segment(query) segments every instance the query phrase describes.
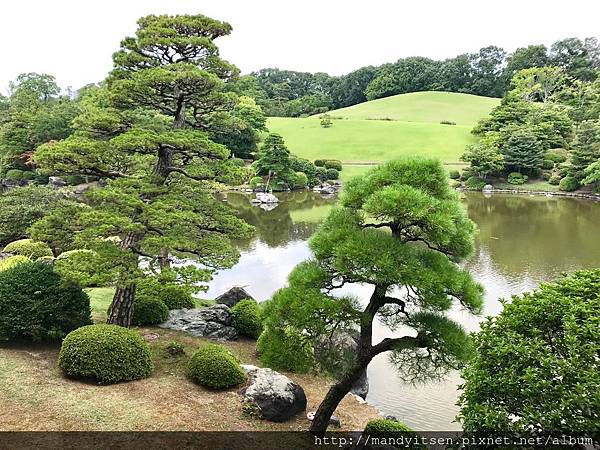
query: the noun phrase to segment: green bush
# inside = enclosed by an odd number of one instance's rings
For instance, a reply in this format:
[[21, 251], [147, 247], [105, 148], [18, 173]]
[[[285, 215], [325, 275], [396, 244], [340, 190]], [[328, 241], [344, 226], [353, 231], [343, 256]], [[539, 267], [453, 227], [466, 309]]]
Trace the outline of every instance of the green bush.
[[443, 120], [439, 122], [440, 124], [445, 125], [457, 125], [456, 122], [447, 120]]
[[315, 175], [318, 180], [321, 181], [321, 182], [326, 180], [327, 178], [327, 169], [324, 167], [316, 167], [315, 171]]
[[449, 173], [449, 178], [452, 179], [456, 180], [460, 179], [460, 172], [457, 170], [450, 170]]
[[74, 329], [90, 323], [90, 305], [88, 296], [77, 284], [63, 280], [54, 270], [52, 266], [41, 262], [21, 262], [13, 267], [0, 272], [0, 339], [23, 339], [36, 341], [61, 338]]
[[579, 187], [579, 183], [578, 182], [574, 177], [568, 176], [561, 179], [559, 184], [559, 188], [561, 191], [570, 192], [574, 191]]
[[465, 182], [465, 186], [469, 189], [476, 190], [482, 190], [483, 188], [486, 184], [485, 180], [482, 179], [474, 176], [470, 176]]
[[234, 166], [241, 167], [245, 167], [245, 162], [243, 159], [239, 158], [233, 158], [232, 157], [231, 162]]
[[222, 345], [214, 344], [205, 344], [196, 351], [191, 358], [188, 365], [188, 373], [190, 378], [197, 383], [203, 386], [213, 389], [224, 389], [238, 385], [244, 382], [246, 378], [245, 374], [238, 361], [234, 355]]
[[258, 176], [257, 177], [253, 177], [250, 181], [250, 187], [253, 189], [263, 184], [263, 178]]
[[49, 176], [44, 174], [36, 173], [34, 178], [33, 179], [33, 183], [36, 185], [40, 186], [44, 186], [48, 184], [49, 182]]
[[247, 299], [239, 302], [231, 309], [232, 319], [232, 325], [241, 335], [256, 339], [261, 335], [263, 327], [262, 324], [262, 319], [260, 306], [255, 300]]
[[304, 189], [307, 187], [308, 183], [308, 178], [306, 174], [302, 172], [296, 172], [295, 176], [294, 187], [294, 188], [299, 189]]
[[181, 356], [185, 354], [185, 346], [182, 344], [176, 341], [171, 341], [165, 346], [165, 351], [168, 355], [173, 356]]
[[336, 180], [339, 178], [339, 174], [338, 170], [334, 169], [335, 168], [331, 168], [326, 170], [326, 179], [329, 180]]
[[52, 250], [50, 248], [46, 243], [33, 241], [32, 239], [23, 239], [8, 243], [4, 249], [5, 253], [10, 253], [16, 255], [22, 255], [34, 260], [46, 256], [53, 256]]
[[334, 169], [341, 173], [342, 170], [342, 165], [341, 161], [337, 160], [326, 160], [323, 166], [327, 169]]
[[4, 178], [9, 181], [20, 181], [24, 179], [23, 176], [23, 171], [19, 169], [11, 169], [6, 172], [6, 173]]
[[59, 367], [67, 376], [94, 380], [101, 384], [110, 384], [144, 378], [150, 375], [154, 367], [151, 352], [145, 341], [136, 331], [115, 325], [103, 324], [96, 324], [82, 327], [70, 333], [64, 340], [59, 354], [58, 363]]
[[169, 314], [169, 310], [165, 304], [160, 300], [156, 298], [136, 298], [132, 320], [132, 324], [137, 326], [152, 325], [156, 325], [165, 322], [168, 318]]
[[15, 255], [4, 259], [0, 261], [0, 271], [3, 271], [11, 268], [17, 265], [18, 264], [25, 262], [30, 262], [31, 260], [27, 257], [19, 255]]
[[415, 434], [414, 430], [413, 430], [401, 422], [394, 420], [385, 419], [375, 419], [368, 422], [364, 430], [364, 434], [371, 437], [384, 438], [397, 438], [403, 435], [411, 434]]
[[176, 309], [193, 309], [195, 305], [190, 289], [186, 287], [168, 282], [161, 281], [155, 278], [146, 278], [137, 284], [136, 299], [157, 299], [163, 302], [169, 310]]
[[70, 186], [74, 186], [82, 184], [84, 184], [86, 181], [84, 177], [77, 175], [70, 175], [65, 177], [65, 182]]
[[314, 357], [311, 344], [308, 339], [295, 329], [289, 327], [284, 329], [274, 329], [268, 328], [263, 331], [257, 342], [257, 351], [259, 355], [261, 363], [276, 370], [281, 370], [302, 373], [308, 372], [314, 366]]
[[550, 185], [559, 185], [561, 179], [562, 178], [558, 175], [555, 174], [551, 176], [548, 181]]
[[69, 278], [77, 282], [83, 287], [97, 286], [102, 283], [106, 271], [102, 267], [102, 259], [99, 254], [94, 251], [85, 249], [80, 249], [63, 252], [56, 259], [55, 270], [64, 277]]
[[571, 165], [567, 163], [563, 163], [563, 164], [558, 165], [557, 170], [558, 175], [562, 178], [567, 176], [571, 170]]
[[451, 179], [450, 178], [449, 183], [452, 188], [456, 188], [461, 186], [461, 182], [459, 180]]
[[314, 165], [318, 167], [324, 167], [325, 165], [325, 160], [319, 159], [318, 159], [314, 161]]
[[548, 171], [543, 171], [541, 176], [544, 181], [549, 181], [552, 176], [552, 172]]
[[30, 181], [35, 179], [36, 175], [34, 172], [30, 171], [23, 171], [22, 178], [24, 180]]
[[541, 168], [545, 170], [549, 170], [554, 168], [554, 163], [553, 161], [548, 159], [545, 159], [542, 161]]
[[567, 161], [567, 155], [566, 151], [562, 150], [563, 151], [553, 150], [555, 151], [550, 151], [545, 154], [544, 159], [547, 160], [551, 161], [554, 163], [558, 164], [563, 163]]
[[507, 178], [507, 182], [514, 185], [521, 185], [525, 183], [528, 179], [528, 177], [527, 176], [517, 172], [513, 172], [509, 174]]

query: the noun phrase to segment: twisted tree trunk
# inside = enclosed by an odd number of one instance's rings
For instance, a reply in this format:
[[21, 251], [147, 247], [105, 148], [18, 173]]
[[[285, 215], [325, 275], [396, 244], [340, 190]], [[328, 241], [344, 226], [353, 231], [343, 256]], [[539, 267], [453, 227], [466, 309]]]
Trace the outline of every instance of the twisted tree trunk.
[[[132, 283], [123, 287], [117, 287], [111, 305], [109, 309], [107, 323], [114, 324], [125, 327], [130, 327], [135, 303], [136, 283]], [[125, 237], [121, 243], [121, 249], [126, 250], [132, 248], [138, 241], [140, 237], [130, 231]]]

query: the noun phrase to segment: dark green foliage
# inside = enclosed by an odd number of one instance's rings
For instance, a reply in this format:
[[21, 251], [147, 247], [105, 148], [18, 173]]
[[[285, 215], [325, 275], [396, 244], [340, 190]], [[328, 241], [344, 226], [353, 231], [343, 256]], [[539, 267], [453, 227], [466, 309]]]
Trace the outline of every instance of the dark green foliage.
[[464, 382], [460, 399], [461, 412], [459, 417], [466, 432], [497, 432], [525, 434], [529, 435], [546, 432], [587, 433], [600, 431], [600, 359], [600, 269], [576, 272], [571, 276], [543, 285], [537, 290], [513, 297], [511, 302], [504, 302], [504, 310], [498, 315], [483, 322], [479, 333], [475, 335], [476, 356], [462, 373]]
[[255, 339], [259, 337], [263, 330], [261, 309], [259, 304], [255, 301], [250, 299], [239, 301], [231, 310], [232, 318], [232, 325], [241, 335]]
[[95, 380], [100, 384], [113, 384], [118, 382], [135, 380], [148, 377], [154, 369], [151, 352], [147, 344], [137, 331], [115, 325], [97, 324], [82, 327], [70, 333], [64, 340], [59, 354], [58, 363], [59, 368], [69, 377]]
[[478, 191], [482, 190], [485, 185], [486, 185], [486, 181], [480, 178], [474, 176], [470, 176], [465, 182], [465, 187], [472, 190], [478, 190]]
[[459, 180], [460, 178], [460, 172], [457, 170], [453, 170], [449, 171], [449, 178], [455, 180]]
[[309, 340], [299, 332], [292, 328], [277, 329], [273, 328], [266, 328], [260, 336], [257, 342], [257, 350], [261, 363], [268, 367], [279, 370], [301, 373], [306, 373], [314, 366], [314, 358], [311, 345]]
[[580, 183], [586, 176], [585, 172], [588, 167], [600, 159], [600, 122], [592, 121], [583, 121], [577, 129], [575, 137], [572, 145], [570, 175], [574, 177]]
[[324, 163], [324, 167], [327, 169], [334, 169], [341, 173], [342, 170], [342, 165], [341, 161], [337, 160], [326, 160]]
[[29, 181], [33, 180], [36, 176], [36, 175], [34, 172], [30, 171], [23, 171], [22, 175], [22, 179], [25, 180]]
[[156, 298], [146, 297], [137, 297], [135, 303], [132, 321], [133, 325], [141, 326], [146, 325], [156, 325], [165, 322], [168, 318], [169, 314], [169, 310], [165, 304], [160, 300]]
[[16, 255], [25, 256], [33, 260], [43, 257], [52, 257], [53, 255], [52, 251], [46, 243], [33, 241], [32, 239], [24, 239], [20, 240], [14, 241], [5, 246], [4, 252]]
[[84, 177], [76, 175], [69, 175], [65, 177], [65, 182], [70, 186], [74, 186], [85, 183], [86, 181]]
[[151, 299], [158, 300], [165, 304], [169, 310], [174, 309], [191, 309], [195, 307], [190, 287], [172, 283], [166, 280], [161, 280], [154, 277], [142, 279], [138, 284], [136, 294], [136, 299]]
[[375, 419], [368, 422], [363, 432], [363, 434], [370, 437], [387, 438], [398, 438], [402, 436], [415, 435], [414, 431], [406, 425], [401, 422], [394, 420], [385, 419]]
[[448, 125], [456, 125], [456, 122], [453, 121], [443, 120], [439, 122], [441, 123], [439, 124]]
[[317, 168], [316, 166], [315, 174], [316, 178], [321, 182], [325, 181], [327, 178], [327, 169], [324, 167], [318, 166]]
[[72, 280], [84, 287], [88, 287], [99, 286], [108, 283], [112, 278], [112, 269], [110, 264], [106, 264], [99, 254], [91, 250], [82, 249], [78, 250], [73, 250], [62, 253], [56, 258], [55, 266], [55, 270], [64, 277]]
[[470, 145], [466, 147], [465, 152], [460, 159], [465, 162], [469, 163], [469, 170], [472, 175], [476, 175], [480, 178], [485, 179], [488, 175], [498, 173], [502, 171], [504, 167], [504, 158], [497, 147], [498, 146], [488, 143], [482, 142], [475, 145]]
[[576, 178], [569, 176], [568, 176], [561, 179], [559, 185], [559, 189], [562, 191], [567, 192], [571, 192], [576, 190], [579, 186], [579, 184]]
[[205, 344], [197, 350], [191, 358], [188, 365], [188, 375], [192, 380], [201, 385], [211, 389], [226, 389], [240, 384], [244, 382], [246, 378], [245, 374], [239, 363], [234, 355], [222, 345], [214, 344]]
[[314, 165], [318, 167], [324, 167], [325, 165], [326, 160], [318, 159], [314, 161]]
[[11, 340], [22, 339], [37, 341], [60, 339], [72, 330], [90, 323], [90, 309], [89, 298], [78, 285], [62, 280], [60, 276], [54, 272], [52, 266], [41, 262], [21, 262], [13, 267], [0, 272], [0, 339], [7, 339]]
[[541, 167], [543, 155], [543, 149], [536, 135], [528, 129], [518, 129], [511, 133], [503, 150], [505, 158], [505, 163], [507, 167], [517, 171], [524, 171], [532, 173]]
[[339, 174], [338, 170], [331, 168], [326, 170], [326, 179], [329, 180], [336, 180], [339, 178]]
[[295, 173], [292, 169], [291, 156], [289, 151], [285, 145], [283, 138], [277, 134], [269, 134], [260, 149], [259, 158], [255, 163], [255, 167], [257, 175], [264, 176], [269, 178], [270, 183], [276, 184], [277, 183], [292, 185], [295, 177]]
[[547, 159], [543, 159], [542, 161], [541, 168], [545, 170], [549, 170], [554, 168], [554, 162], [551, 160]]
[[528, 179], [528, 177], [527, 176], [517, 172], [513, 172], [509, 174], [507, 178], [507, 182], [514, 185], [521, 185], [525, 183]]

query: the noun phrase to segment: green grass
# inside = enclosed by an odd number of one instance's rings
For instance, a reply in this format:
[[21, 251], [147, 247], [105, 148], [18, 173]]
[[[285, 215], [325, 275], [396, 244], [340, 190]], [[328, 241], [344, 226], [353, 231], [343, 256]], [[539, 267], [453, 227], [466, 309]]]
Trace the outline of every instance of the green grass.
[[493, 107], [500, 103], [500, 99], [484, 97], [467, 94], [444, 92], [416, 92], [379, 99], [332, 111], [327, 114], [333, 117], [342, 117], [346, 119], [362, 119], [393, 120], [411, 122], [425, 122], [438, 124], [442, 121], [452, 121], [459, 125], [472, 126], [481, 118], [487, 115]]

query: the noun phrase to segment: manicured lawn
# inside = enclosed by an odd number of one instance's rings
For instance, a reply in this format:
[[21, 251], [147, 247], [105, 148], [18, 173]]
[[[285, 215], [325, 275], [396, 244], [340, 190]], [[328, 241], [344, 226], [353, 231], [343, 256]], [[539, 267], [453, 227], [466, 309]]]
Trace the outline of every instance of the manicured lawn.
[[412, 122], [426, 122], [438, 124], [442, 121], [452, 121], [459, 125], [466, 125], [471, 126], [490, 112], [492, 108], [501, 103], [499, 99], [466, 94], [443, 92], [416, 92], [379, 99], [332, 111], [327, 114], [333, 117], [341, 117], [349, 119], [363, 119], [394, 120]]

